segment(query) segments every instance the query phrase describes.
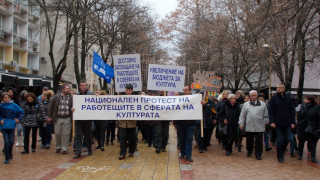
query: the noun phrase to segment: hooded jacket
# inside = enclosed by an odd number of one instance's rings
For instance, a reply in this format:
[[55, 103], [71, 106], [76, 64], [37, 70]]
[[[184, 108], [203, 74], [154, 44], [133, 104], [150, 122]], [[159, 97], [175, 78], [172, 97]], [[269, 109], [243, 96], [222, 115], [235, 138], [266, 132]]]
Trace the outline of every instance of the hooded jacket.
[[0, 106], [0, 119], [5, 121], [3, 125], [0, 125], [0, 129], [15, 129], [16, 125], [15, 119], [21, 120], [24, 116], [24, 112], [17, 104], [9, 102], [10, 103], [1, 103]]

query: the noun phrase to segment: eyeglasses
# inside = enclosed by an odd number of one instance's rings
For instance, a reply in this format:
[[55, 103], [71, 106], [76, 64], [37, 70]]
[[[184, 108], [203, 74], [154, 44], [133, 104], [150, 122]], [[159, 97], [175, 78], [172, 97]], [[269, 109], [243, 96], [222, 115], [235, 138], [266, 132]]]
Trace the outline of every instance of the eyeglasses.
[[183, 89], [183, 91], [189, 91], [189, 89]]

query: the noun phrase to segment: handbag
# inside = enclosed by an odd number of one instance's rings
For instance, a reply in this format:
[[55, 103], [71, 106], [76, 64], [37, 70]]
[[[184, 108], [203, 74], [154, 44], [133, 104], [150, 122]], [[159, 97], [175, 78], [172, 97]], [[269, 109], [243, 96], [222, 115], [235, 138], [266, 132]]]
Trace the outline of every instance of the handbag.
[[314, 133], [313, 127], [311, 122], [309, 121], [307, 126], [305, 130], [305, 133], [312, 134]]
[[219, 131], [221, 135], [227, 135], [227, 125], [223, 124], [220, 123], [219, 126]]

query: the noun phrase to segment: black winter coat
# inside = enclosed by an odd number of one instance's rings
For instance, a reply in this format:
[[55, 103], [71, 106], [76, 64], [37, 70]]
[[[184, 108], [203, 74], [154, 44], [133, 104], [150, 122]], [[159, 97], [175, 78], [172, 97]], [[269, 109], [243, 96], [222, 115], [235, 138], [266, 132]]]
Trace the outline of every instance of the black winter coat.
[[307, 133], [305, 133], [305, 130], [308, 125], [308, 124], [310, 121], [314, 130], [320, 130], [320, 106], [319, 106], [315, 104], [307, 103], [309, 104], [302, 104], [301, 110], [298, 113], [297, 129], [298, 137], [299, 140], [306, 141], [310, 140], [315, 139], [313, 136]]
[[229, 101], [226, 101], [221, 107], [218, 113], [218, 115], [219, 123], [224, 124], [224, 119], [227, 119], [227, 134], [228, 140], [236, 140], [238, 132], [238, 124], [240, 113], [241, 111], [240, 106], [236, 101], [233, 107]]
[[[213, 119], [217, 119], [216, 117], [216, 113], [213, 112], [214, 106], [215, 105], [213, 101], [210, 99], [208, 99], [208, 102], [204, 105], [203, 106], [203, 118], [204, 128], [214, 128]], [[198, 121], [196, 123], [198, 129], [200, 126], [200, 121]]]
[[286, 128], [291, 126], [291, 124], [295, 124], [295, 108], [293, 104], [290, 96], [286, 95], [286, 93], [283, 94], [285, 94], [283, 98], [280, 94], [273, 96], [272, 97], [269, 103], [269, 109], [268, 107], [269, 115], [269, 122], [270, 124], [275, 123], [277, 127], [282, 127]]

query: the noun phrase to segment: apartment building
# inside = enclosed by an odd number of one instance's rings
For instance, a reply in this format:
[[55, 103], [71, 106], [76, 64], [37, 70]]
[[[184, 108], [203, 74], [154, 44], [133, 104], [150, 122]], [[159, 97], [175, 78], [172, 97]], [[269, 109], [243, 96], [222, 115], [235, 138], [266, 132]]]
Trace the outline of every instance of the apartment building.
[[[42, 78], [38, 77], [39, 71], [39, 64], [40, 60], [39, 56], [40, 38], [40, 7], [36, 4], [34, 0], [0, 0], [0, 76], [0, 82], [14, 85], [27, 86], [43, 86]], [[51, 85], [51, 81], [47, 80], [47, 85]]]

